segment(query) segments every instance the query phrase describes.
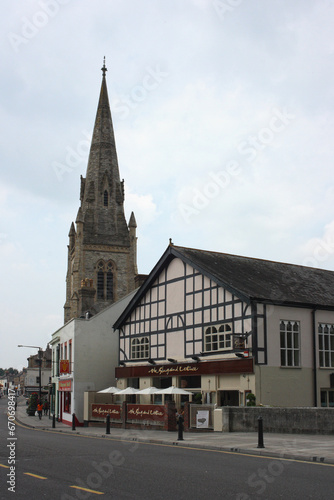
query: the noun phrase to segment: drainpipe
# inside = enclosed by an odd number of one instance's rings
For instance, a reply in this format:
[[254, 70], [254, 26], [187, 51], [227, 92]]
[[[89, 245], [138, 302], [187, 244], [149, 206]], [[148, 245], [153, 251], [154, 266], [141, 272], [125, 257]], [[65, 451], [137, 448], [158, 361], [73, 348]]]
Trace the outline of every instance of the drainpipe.
[[316, 309], [312, 309], [313, 337], [313, 381], [314, 401], [314, 407], [318, 407], [317, 386], [317, 365], [316, 344], [316, 319], [315, 317]]

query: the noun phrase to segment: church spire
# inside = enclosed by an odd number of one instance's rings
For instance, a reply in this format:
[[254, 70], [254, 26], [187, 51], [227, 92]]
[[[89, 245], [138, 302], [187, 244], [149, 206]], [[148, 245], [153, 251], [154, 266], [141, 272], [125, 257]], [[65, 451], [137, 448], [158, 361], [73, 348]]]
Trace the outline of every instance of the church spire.
[[83, 181], [82, 211], [84, 216], [85, 226], [89, 230], [85, 232], [85, 242], [95, 243], [129, 245], [128, 230], [124, 214], [124, 193], [123, 184], [120, 179], [115, 139], [107, 88], [105, 58], [104, 58], [102, 70], [102, 80], [100, 93], [87, 168], [86, 177]]
[[81, 176], [80, 205], [76, 220], [76, 229], [72, 223], [69, 235], [68, 256], [68, 266], [66, 284], [65, 322], [89, 312], [94, 314], [128, 294], [135, 286], [135, 277], [138, 273], [136, 261], [137, 252], [136, 221], [132, 213], [128, 227], [124, 212], [124, 185], [120, 178], [114, 133], [107, 88], [106, 75], [107, 70], [104, 57], [102, 69], [102, 80], [91, 145], [87, 168], [86, 177]]

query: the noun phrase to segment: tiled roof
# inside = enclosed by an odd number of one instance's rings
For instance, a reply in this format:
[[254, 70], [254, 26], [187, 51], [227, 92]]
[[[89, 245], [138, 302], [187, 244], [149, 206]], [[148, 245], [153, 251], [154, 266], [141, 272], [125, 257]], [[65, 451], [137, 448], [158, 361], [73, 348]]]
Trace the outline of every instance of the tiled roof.
[[164, 267], [175, 258], [181, 259], [218, 284], [247, 302], [262, 302], [300, 307], [334, 309], [334, 271], [320, 269], [297, 265], [216, 252], [169, 245], [165, 252], [114, 325], [114, 328], [119, 328], [154, 282]]
[[334, 307], [334, 272], [326, 270], [284, 263], [203, 250], [174, 246], [174, 254], [184, 259], [221, 284], [249, 299], [265, 300], [277, 303], [290, 303], [298, 305], [308, 305], [324, 307]]

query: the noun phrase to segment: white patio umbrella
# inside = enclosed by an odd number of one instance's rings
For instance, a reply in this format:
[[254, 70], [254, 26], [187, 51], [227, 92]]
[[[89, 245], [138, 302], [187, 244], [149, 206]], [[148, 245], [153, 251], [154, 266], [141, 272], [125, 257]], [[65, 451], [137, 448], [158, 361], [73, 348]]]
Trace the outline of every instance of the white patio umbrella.
[[138, 390], [131, 387], [127, 387], [126, 389], [121, 390], [117, 392], [117, 396], [120, 395], [130, 395], [137, 394], [138, 392]]
[[154, 394], [159, 390], [155, 387], [149, 387], [138, 391], [137, 394], [142, 395], [150, 395]]
[[105, 389], [98, 391], [98, 393], [107, 393], [114, 394], [120, 391], [119, 390], [119, 389], [115, 387], [111, 386], [112, 387], [109, 387]]
[[171, 386], [165, 389], [158, 390], [155, 394], [167, 394], [184, 395], [188, 395], [193, 394], [192, 392], [184, 390], [180, 388], [173, 386]]

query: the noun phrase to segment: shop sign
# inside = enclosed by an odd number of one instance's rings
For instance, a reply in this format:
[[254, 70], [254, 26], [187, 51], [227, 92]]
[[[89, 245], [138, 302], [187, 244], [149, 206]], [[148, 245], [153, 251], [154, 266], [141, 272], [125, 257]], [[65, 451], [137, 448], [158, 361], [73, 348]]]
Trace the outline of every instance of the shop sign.
[[248, 359], [241, 359], [240, 357], [235, 359], [226, 359], [211, 361], [207, 360], [194, 363], [181, 363], [169, 365], [165, 364], [150, 366], [140, 364], [132, 366], [116, 367], [115, 372], [116, 378], [124, 378], [147, 377], [147, 376], [156, 377], [180, 376], [185, 375], [189, 376], [193, 375], [214, 374], [227, 374], [253, 373], [253, 359], [249, 355]]
[[165, 413], [164, 408], [160, 405], [145, 405], [127, 404], [127, 420], [146, 420], [159, 421], [163, 421]]
[[116, 420], [120, 420], [121, 418], [121, 407], [120, 405], [98, 404], [92, 404], [91, 407], [91, 413], [92, 417], [99, 418], [104, 418], [108, 415], [110, 415], [110, 418]]
[[72, 390], [72, 380], [60, 380], [59, 383], [58, 390], [63, 392], [67, 392]]
[[180, 374], [187, 373], [191, 374], [198, 371], [199, 370], [198, 366], [187, 365], [167, 366], [163, 365], [161, 366], [157, 366], [150, 369], [148, 373], [150, 374], [157, 375], [161, 375]]
[[60, 360], [59, 365], [60, 370], [60, 374], [69, 373], [70, 373], [70, 364], [69, 360]]

